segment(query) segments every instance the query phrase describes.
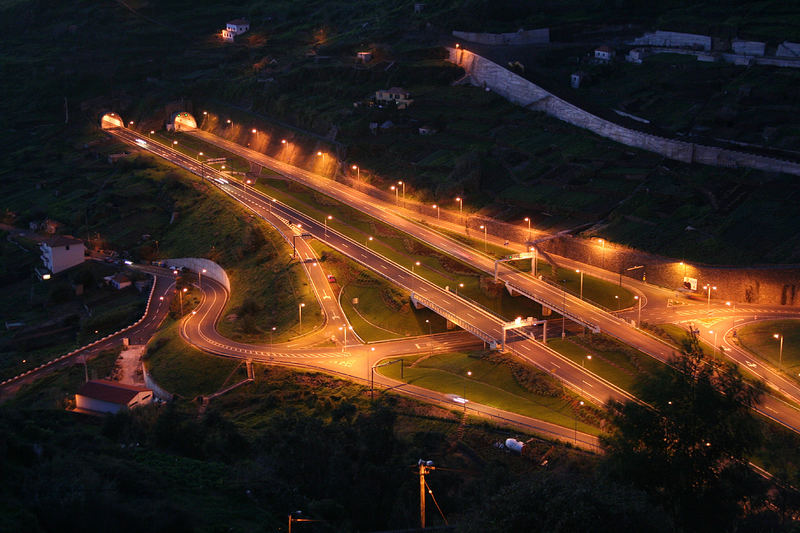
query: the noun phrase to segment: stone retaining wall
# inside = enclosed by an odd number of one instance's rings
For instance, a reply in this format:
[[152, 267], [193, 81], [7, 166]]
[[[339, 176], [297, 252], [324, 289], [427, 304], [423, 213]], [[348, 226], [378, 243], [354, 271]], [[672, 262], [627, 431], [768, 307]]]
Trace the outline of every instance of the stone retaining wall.
[[527, 108], [541, 111], [569, 123], [626, 145], [661, 154], [665, 157], [687, 163], [698, 163], [731, 168], [742, 167], [800, 175], [800, 164], [789, 161], [661, 137], [634, 130], [601, 118], [550, 93], [544, 89], [485, 58], [461, 48], [448, 48], [450, 60], [465, 69], [474, 84], [485, 86], [512, 102]]
[[230, 292], [230, 282], [226, 273], [222, 267], [216, 263], [207, 259], [201, 258], [178, 258], [165, 260], [171, 266], [184, 267], [195, 272], [201, 272], [204, 268], [208, 271], [203, 275], [211, 278], [220, 283]]
[[540, 28], [542, 29], [524, 30], [521, 29], [516, 32], [495, 34], [493, 33], [481, 33], [458, 31], [453, 31], [451, 35], [469, 42], [491, 45], [512, 45], [535, 44], [546, 44], [550, 42], [550, 37], [549, 28]]

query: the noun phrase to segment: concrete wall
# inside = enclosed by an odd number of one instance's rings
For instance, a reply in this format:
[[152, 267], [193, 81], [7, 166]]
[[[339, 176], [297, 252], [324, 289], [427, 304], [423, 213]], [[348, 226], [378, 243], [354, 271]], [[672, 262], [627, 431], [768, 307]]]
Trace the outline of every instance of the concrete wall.
[[661, 154], [665, 157], [687, 163], [698, 163], [733, 168], [742, 167], [800, 175], [800, 164], [788, 161], [715, 147], [701, 145], [657, 136], [630, 129], [594, 115], [548, 92], [537, 85], [478, 55], [463, 49], [449, 48], [449, 60], [464, 68], [470, 76], [473, 84], [485, 86], [512, 102], [527, 108], [541, 111], [569, 123], [626, 145]]
[[184, 267], [195, 272], [201, 272], [204, 267], [207, 271], [204, 276], [209, 277], [220, 283], [230, 292], [230, 282], [226, 273], [222, 267], [216, 263], [207, 259], [201, 258], [178, 258], [165, 260], [170, 266]]
[[710, 51], [712, 47], [712, 40], [710, 36], [664, 31], [659, 30], [654, 33], [648, 33], [635, 39], [631, 44], [636, 45], [664, 46], [669, 47], [682, 47], [699, 48], [706, 51]]
[[469, 42], [491, 45], [510, 45], [533, 44], [545, 44], [550, 42], [549, 28], [540, 28], [542, 29], [524, 30], [520, 29], [518, 32], [497, 34], [489, 33], [480, 33], [457, 31], [453, 31], [451, 35]]
[[779, 45], [775, 56], [781, 57], [794, 58], [800, 58], [800, 43], [794, 43], [786, 41]]
[[765, 56], [765, 42], [758, 42], [734, 40], [732, 43], [732, 49], [735, 54], [739, 54], [753, 56]]
[[158, 385], [143, 365], [143, 375], [146, 387], [152, 390], [154, 397], [160, 400], [165, 401], [172, 401], [173, 395]]

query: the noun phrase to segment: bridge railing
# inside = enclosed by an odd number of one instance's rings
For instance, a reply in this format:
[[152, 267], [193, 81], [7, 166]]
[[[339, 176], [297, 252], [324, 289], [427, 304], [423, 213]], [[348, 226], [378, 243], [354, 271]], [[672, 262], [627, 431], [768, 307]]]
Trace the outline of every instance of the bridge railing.
[[489, 343], [497, 344], [497, 339], [493, 336], [465, 321], [455, 314], [436, 303], [432, 300], [413, 292], [412, 291], [411, 296], [412, 301], [420, 304], [442, 316], [454, 324], [474, 335]]
[[564, 308], [563, 304], [560, 306], [554, 306], [552, 302], [514, 284], [510, 282], [506, 282], [506, 285], [514, 291], [519, 293], [538, 303], [546, 306], [556, 311], [566, 318], [585, 326], [595, 333], [600, 333], [600, 329], [597, 325], [587, 321], [578, 315]]

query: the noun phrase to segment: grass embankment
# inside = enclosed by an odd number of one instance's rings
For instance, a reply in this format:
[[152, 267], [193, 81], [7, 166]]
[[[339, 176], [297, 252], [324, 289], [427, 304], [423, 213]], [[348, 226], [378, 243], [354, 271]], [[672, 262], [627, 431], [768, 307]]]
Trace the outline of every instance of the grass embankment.
[[147, 369], [158, 384], [169, 392], [191, 399], [199, 395], [208, 395], [247, 376], [241, 360], [208, 355], [185, 342], [179, 335], [179, 321], [170, 321], [148, 344], [147, 351], [143, 359]]
[[[798, 375], [800, 371], [800, 320], [776, 320], [743, 325], [736, 329], [739, 345], [765, 361], [775, 368], [779, 368], [792, 379], [799, 382]], [[775, 334], [783, 336], [783, 345], [782, 358], [780, 351], [780, 338], [774, 338]]]
[[355, 331], [362, 340], [370, 342], [400, 337], [442, 332], [447, 330], [445, 319], [426, 308], [416, 309], [410, 302], [410, 293], [401, 289], [315, 239], [311, 244], [320, 259], [320, 263], [326, 274], [333, 274], [337, 282], [332, 284], [344, 312]]
[[[466, 398], [467, 400], [550, 422], [567, 427], [573, 427], [577, 423], [578, 430], [595, 435], [600, 433], [598, 412], [587, 405], [579, 406], [578, 397], [566, 391], [561, 384], [537, 369], [502, 355], [489, 352], [477, 352], [472, 354], [460, 353], [416, 354], [403, 357], [404, 365], [402, 381], [431, 390]], [[377, 369], [381, 374], [400, 381], [401, 370], [398, 364], [390, 364]], [[459, 409], [461, 404], [453, 403], [454, 408]]]

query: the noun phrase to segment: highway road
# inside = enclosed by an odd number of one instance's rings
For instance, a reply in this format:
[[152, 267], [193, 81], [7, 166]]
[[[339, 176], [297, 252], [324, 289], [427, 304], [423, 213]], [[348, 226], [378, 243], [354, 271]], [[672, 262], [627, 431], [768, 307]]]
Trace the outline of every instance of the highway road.
[[[426, 217], [415, 212], [406, 212], [400, 207], [365, 194], [350, 187], [286, 163], [201, 130], [193, 130], [186, 133], [291, 178], [391, 225], [487, 273], [494, 273], [494, 259], [429, 227], [438, 225], [452, 231], [462, 232], [460, 226], [441, 222], [432, 216]], [[498, 270], [499, 278], [516, 289], [562, 314], [586, 324], [596, 326], [602, 331], [663, 362], [668, 362], [675, 352], [674, 348], [663, 341], [632, 326], [624, 320], [545, 282], [501, 264]], [[775, 397], [767, 396], [759, 412], [796, 431], [800, 431], [800, 411], [795, 406]], [[800, 388], [779, 373], [771, 372], [760, 375], [773, 390], [777, 390], [796, 404], [800, 404]], [[645, 291], [657, 296], [652, 301], [663, 301], [670, 292], [640, 283], [635, 289], [642, 295]], [[582, 377], [572, 376], [571, 380], [565, 379], [571, 386], [581, 388]], [[583, 265], [584, 270], [593, 274], [601, 270], [594, 266]], [[616, 278], [617, 274], [604, 273], [604, 279]], [[748, 307], [738, 305], [740, 312]], [[546, 363], [538, 366], [546, 369]], [[745, 371], [753, 368], [745, 365]], [[595, 391], [594, 384], [588, 389]], [[635, 285], [628, 281], [628, 287]], [[705, 336], [701, 328], [701, 336]]]
[[[308, 232], [402, 287], [431, 299], [452, 315], [468, 320], [474, 331], [484, 338], [488, 335], [498, 340], [502, 335], [502, 321], [484, 310], [416, 276], [403, 267], [377, 255], [369, 249], [329, 229], [325, 238], [323, 225], [251, 189], [244, 190], [241, 184], [229, 180], [225, 183], [214, 182], [223, 190], [258, 212], [277, 210], [282, 216], [291, 217]], [[215, 144], [254, 161], [299, 179], [372, 215], [439, 247], [443, 250], [487, 272], [494, 272], [494, 262], [491, 258], [395, 213], [396, 207], [384, 205], [372, 198], [298, 168], [287, 165], [224, 140], [215, 138]], [[640, 333], [620, 319], [545, 283], [501, 265], [503, 280], [548, 303], [562, 301], [561, 306], [550, 304], [554, 309], [568, 314], [582, 313], [580, 319], [586, 323], [601, 326], [603, 330], [624, 339], [633, 338], [632, 345], [666, 362], [674, 349], [659, 340]], [[533, 364], [550, 372], [572, 388], [596, 403], [604, 403], [609, 399], [631, 398], [626, 392], [577, 366], [540, 343], [526, 338], [509, 343], [509, 350]], [[797, 431], [800, 426], [800, 412], [789, 404], [772, 397], [767, 397], [761, 412]], [[200, 162], [159, 145], [149, 148], [155, 153], [200, 175]], [[114, 134], [133, 144], [137, 133], [126, 130], [113, 130]], [[207, 136], [204, 131], [199, 133], [201, 137]]]

